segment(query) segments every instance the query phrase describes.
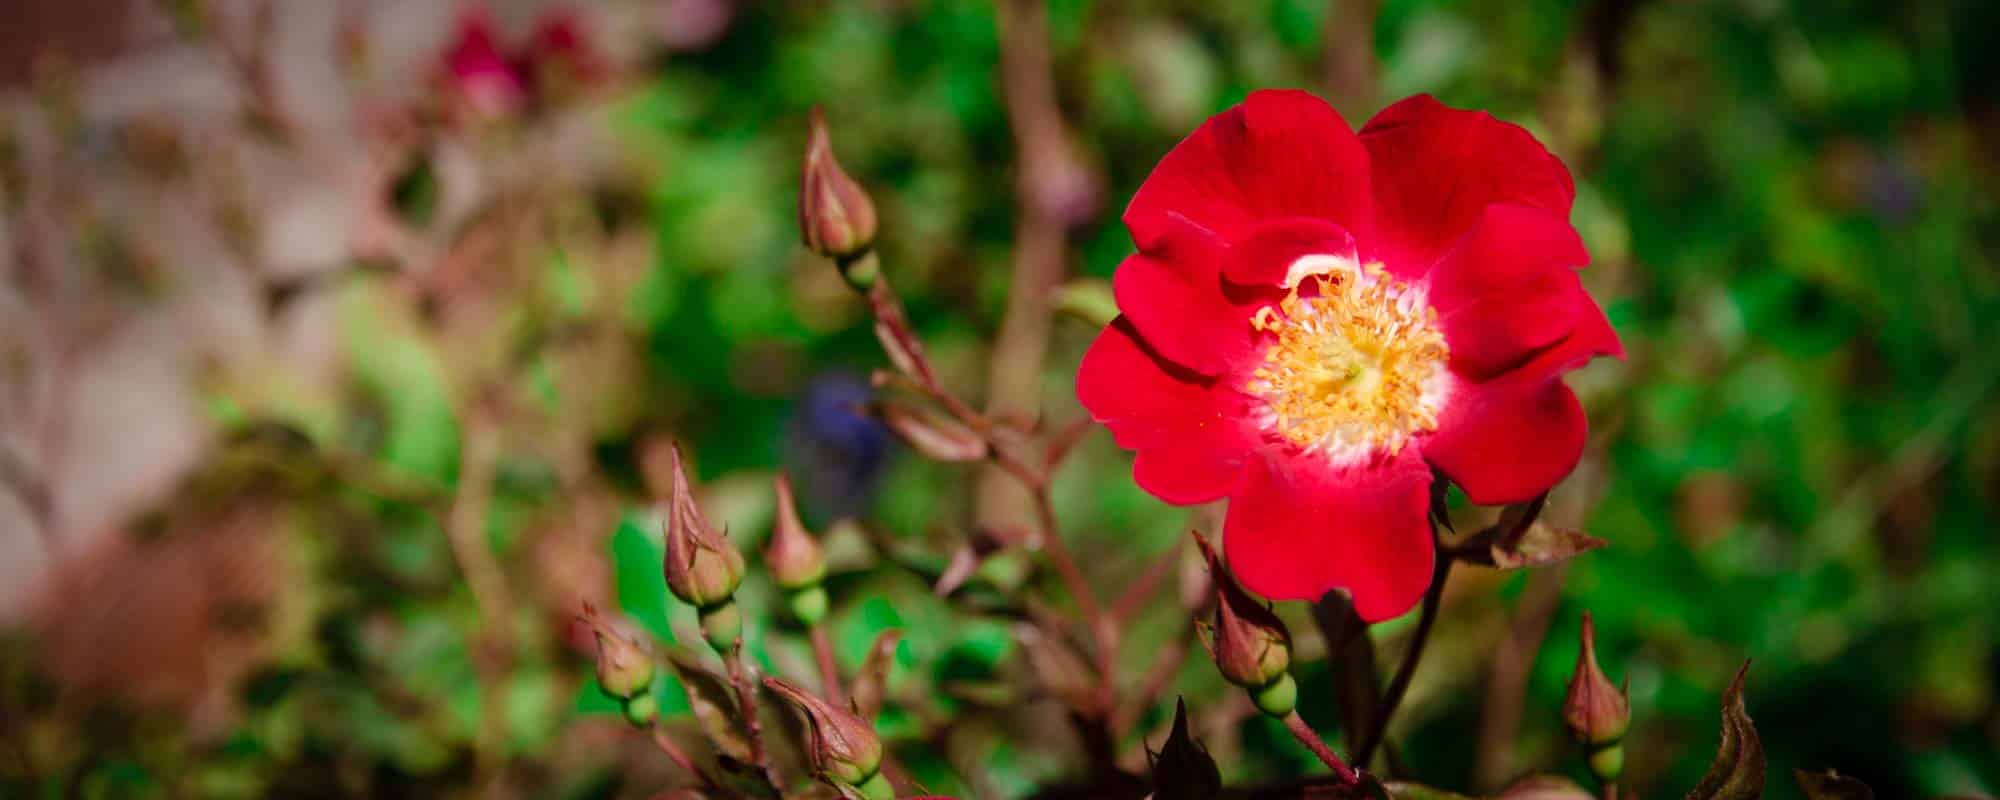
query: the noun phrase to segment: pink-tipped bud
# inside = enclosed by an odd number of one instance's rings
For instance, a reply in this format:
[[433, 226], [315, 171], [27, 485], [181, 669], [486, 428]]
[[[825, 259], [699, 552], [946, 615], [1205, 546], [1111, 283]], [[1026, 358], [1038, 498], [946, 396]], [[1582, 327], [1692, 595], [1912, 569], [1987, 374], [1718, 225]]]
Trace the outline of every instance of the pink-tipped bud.
[[843, 261], [854, 258], [872, 247], [877, 229], [876, 211], [868, 195], [841, 167], [834, 155], [823, 114], [816, 107], [811, 113], [809, 138], [804, 156], [799, 206], [799, 217], [802, 239], [808, 248], [821, 255]]
[[807, 754], [817, 775], [827, 782], [853, 787], [862, 786], [876, 775], [884, 752], [882, 743], [868, 722], [851, 712], [837, 707], [799, 687], [774, 677], [764, 679], [765, 686], [779, 695], [797, 710], [804, 721], [807, 734]]
[[1216, 596], [1215, 611], [1205, 642], [1224, 677], [1235, 684], [1252, 689], [1270, 686], [1285, 676], [1290, 666], [1291, 642], [1288, 630], [1276, 614], [1241, 588], [1208, 543], [1197, 534], [1196, 539], [1209, 566]]
[[1585, 612], [1582, 619], [1581, 648], [1576, 667], [1569, 683], [1564, 709], [1564, 720], [1573, 735], [1582, 743], [1600, 747], [1618, 742], [1627, 731], [1630, 719], [1629, 700], [1626, 693], [1612, 683], [1599, 667], [1595, 653], [1594, 624], [1589, 613]]
[[799, 518], [790, 482], [787, 476], [780, 474], [775, 481], [777, 501], [774, 529], [764, 551], [766, 566], [776, 583], [783, 589], [796, 592], [816, 585], [824, 578], [826, 569], [823, 549]]
[[655, 665], [651, 654], [638, 639], [619, 630], [609, 621], [603, 618], [592, 604], [586, 603], [580, 618], [593, 632], [596, 644], [596, 674], [600, 685], [607, 694], [627, 700], [650, 691], [655, 671]]
[[676, 443], [672, 449], [672, 488], [666, 534], [664, 569], [665, 579], [672, 592], [682, 600], [699, 608], [718, 606], [729, 601], [745, 572], [745, 563], [741, 554], [728, 540], [713, 529], [695, 502], [679, 447]]

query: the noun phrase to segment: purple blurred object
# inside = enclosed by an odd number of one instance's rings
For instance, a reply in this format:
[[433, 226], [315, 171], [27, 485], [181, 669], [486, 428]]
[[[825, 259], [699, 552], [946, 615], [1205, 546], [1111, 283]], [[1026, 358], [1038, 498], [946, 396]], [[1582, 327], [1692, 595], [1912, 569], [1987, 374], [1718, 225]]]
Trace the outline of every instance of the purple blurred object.
[[864, 407], [873, 400], [873, 390], [865, 379], [848, 372], [827, 372], [813, 378], [799, 397], [787, 435], [787, 460], [803, 506], [816, 513], [822, 522], [856, 514], [863, 511], [872, 497], [892, 442], [889, 432], [880, 422], [865, 414]]

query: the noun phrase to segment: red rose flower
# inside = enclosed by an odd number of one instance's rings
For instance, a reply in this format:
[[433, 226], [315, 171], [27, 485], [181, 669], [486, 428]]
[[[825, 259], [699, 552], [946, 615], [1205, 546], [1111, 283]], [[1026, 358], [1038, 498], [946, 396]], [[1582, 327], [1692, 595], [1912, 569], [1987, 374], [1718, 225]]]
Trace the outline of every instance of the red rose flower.
[[1143, 489], [1174, 504], [1230, 499], [1223, 540], [1230, 567], [1249, 588], [1272, 599], [1311, 599], [1341, 587], [1367, 621], [1407, 612], [1427, 589], [1435, 558], [1426, 519], [1434, 469], [1483, 505], [1524, 501], [1549, 489], [1575, 467], [1585, 440], [1586, 418], [1561, 375], [1600, 355], [1623, 356], [1617, 336], [1574, 272], [1589, 258], [1568, 218], [1575, 189], [1566, 168], [1525, 130], [1480, 113], [1451, 109], [1421, 94], [1384, 109], [1356, 135], [1330, 106], [1304, 91], [1261, 91], [1204, 124], [1166, 156], [1136, 193], [1123, 218], [1139, 249], [1116, 270], [1114, 289], [1121, 316], [1092, 343], [1077, 376], [1079, 400], [1135, 456], [1134, 478]]

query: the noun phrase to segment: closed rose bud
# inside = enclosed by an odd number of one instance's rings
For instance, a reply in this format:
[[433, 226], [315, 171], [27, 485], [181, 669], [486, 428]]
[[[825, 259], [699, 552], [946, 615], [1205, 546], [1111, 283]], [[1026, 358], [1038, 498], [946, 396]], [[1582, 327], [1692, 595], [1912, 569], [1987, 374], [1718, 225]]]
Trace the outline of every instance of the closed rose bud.
[[799, 518], [789, 478], [781, 474], [774, 480], [777, 499], [774, 529], [764, 551], [765, 564], [777, 585], [789, 591], [798, 591], [817, 585], [824, 577], [826, 569], [823, 549]]
[[1580, 742], [1597, 747], [1616, 744], [1628, 730], [1630, 716], [1629, 701], [1625, 692], [1613, 685], [1600, 668], [1596, 659], [1593, 622], [1589, 613], [1585, 612], [1582, 619], [1581, 648], [1574, 673], [1570, 680], [1564, 708], [1564, 721], [1572, 733]]
[[677, 444], [672, 448], [672, 489], [666, 535], [664, 574], [668, 586], [677, 597], [699, 608], [718, 606], [728, 602], [745, 572], [745, 561], [735, 547], [713, 529], [697, 505], [688, 483], [684, 461]]
[[866, 193], [842, 168], [834, 156], [823, 114], [816, 107], [811, 114], [809, 139], [804, 157], [799, 206], [799, 219], [803, 243], [816, 253], [845, 262], [871, 249], [876, 233], [877, 221], [874, 205]]
[[592, 628], [596, 644], [596, 673], [599, 684], [607, 694], [623, 699], [628, 699], [649, 692], [654, 677], [655, 665], [651, 655], [640, 641], [617, 630], [611, 623], [600, 616], [594, 606], [587, 603], [581, 619]]
[[817, 776], [831, 784], [858, 787], [870, 782], [877, 774], [883, 754], [883, 745], [869, 723], [853, 713], [835, 706], [799, 687], [774, 677], [764, 679], [765, 686], [779, 695], [797, 710], [804, 721], [807, 734], [807, 754]]
[[1240, 588], [1206, 541], [1196, 536], [1210, 568], [1216, 597], [1214, 614], [1205, 641], [1222, 674], [1231, 682], [1253, 690], [1273, 686], [1285, 678], [1290, 663], [1291, 647], [1289, 632], [1275, 613]]

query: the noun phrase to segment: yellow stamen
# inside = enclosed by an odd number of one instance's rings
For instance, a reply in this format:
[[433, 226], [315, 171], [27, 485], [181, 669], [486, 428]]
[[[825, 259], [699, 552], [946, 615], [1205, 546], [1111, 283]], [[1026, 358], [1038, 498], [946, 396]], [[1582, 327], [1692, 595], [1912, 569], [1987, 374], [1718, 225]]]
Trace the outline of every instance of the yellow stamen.
[[1280, 303], [1260, 309], [1249, 321], [1254, 330], [1275, 337], [1244, 388], [1266, 402], [1265, 426], [1297, 445], [1343, 462], [1379, 452], [1398, 453], [1412, 436], [1435, 429], [1442, 401], [1444, 368], [1448, 350], [1433, 313], [1417, 289], [1400, 283], [1378, 264], [1326, 270], [1322, 260], [1306, 279], [1319, 289], [1315, 296], [1301, 297], [1295, 285]]

